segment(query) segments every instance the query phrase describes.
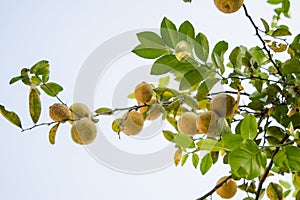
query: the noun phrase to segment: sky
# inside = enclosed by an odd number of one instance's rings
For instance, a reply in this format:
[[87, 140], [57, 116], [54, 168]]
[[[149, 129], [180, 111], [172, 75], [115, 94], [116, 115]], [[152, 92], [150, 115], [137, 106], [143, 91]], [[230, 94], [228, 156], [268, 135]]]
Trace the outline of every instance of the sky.
[[[60, 96], [68, 105], [78, 100], [88, 104], [91, 110], [100, 107], [114, 106], [120, 107], [132, 104], [126, 97], [138, 83], [144, 80], [155, 83], [158, 79], [149, 75], [152, 60], [143, 60], [129, 52], [138, 43], [134, 35], [141, 30], [157, 30], [163, 17], [167, 17], [178, 25], [187, 20], [193, 24], [197, 32], [202, 32], [208, 37], [211, 46], [221, 40], [229, 42], [229, 49], [233, 49], [236, 45], [254, 46], [261, 45], [242, 10], [230, 15], [223, 14], [216, 9], [212, 1], [206, 0], [195, 0], [189, 5], [180, 0], [150, 1], [129, 0], [125, 1], [81, 0], [74, 1], [66, 0], [51, 0], [40, 1], [36, 0], [10, 1], [0, 0], [0, 56], [0, 104], [20, 115], [24, 127], [32, 126], [28, 110], [28, 88], [19, 83], [8, 85], [10, 78], [18, 75], [21, 67], [29, 67], [38, 61], [44, 59], [49, 60], [51, 68], [50, 80], [62, 85], [64, 89]], [[69, 124], [62, 125], [58, 131], [55, 146], [48, 142], [49, 127], [39, 127], [23, 133], [0, 116], [0, 121], [2, 145], [0, 147], [0, 193], [2, 198], [8, 200], [39, 200], [59, 200], [68, 199], [79, 200], [86, 199], [91, 200], [102, 199], [113, 200], [117, 199], [144, 200], [156, 199], [193, 200], [209, 191], [220, 177], [228, 174], [228, 167], [216, 164], [204, 177], [199, 170], [193, 168], [190, 159], [185, 166], [176, 168], [172, 163], [175, 148], [164, 140], [160, 133], [166, 125], [163, 121], [148, 123], [142, 135], [131, 139], [122, 134], [121, 141], [110, 129], [111, 117], [101, 118], [98, 127], [99, 132], [96, 142], [88, 147], [77, 145], [71, 140]], [[249, 12], [257, 24], [261, 27], [260, 18], [271, 19], [273, 7], [260, 0], [249, 1], [244, 0]], [[300, 33], [299, 18], [300, 1], [292, 0], [292, 19], [285, 19], [284, 23], [288, 24], [294, 34]], [[48, 106], [58, 101], [42, 94], [42, 114], [40, 122], [48, 122]], [[214, 195], [214, 200], [219, 198]]]

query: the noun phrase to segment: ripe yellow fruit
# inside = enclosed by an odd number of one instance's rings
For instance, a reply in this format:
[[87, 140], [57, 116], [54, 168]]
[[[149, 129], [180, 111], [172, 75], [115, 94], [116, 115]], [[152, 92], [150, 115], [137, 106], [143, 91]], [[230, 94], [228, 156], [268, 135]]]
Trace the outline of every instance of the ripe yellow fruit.
[[123, 117], [124, 120], [122, 128], [121, 127], [122, 131], [123, 132], [127, 135], [136, 135], [142, 131], [144, 123], [144, 120], [142, 114], [136, 111], [131, 111], [126, 113], [125, 113]]
[[134, 94], [134, 96], [138, 103], [145, 103], [151, 100], [151, 99], [153, 95], [153, 90], [151, 85], [145, 82], [141, 82], [143, 83], [138, 84], [135, 89]]
[[[147, 120], [154, 120], [158, 118], [161, 114], [161, 113], [160, 109], [158, 105], [155, 105], [152, 109], [147, 117]], [[140, 108], [140, 113], [142, 114], [146, 112], [147, 112], [150, 107], [149, 106], [145, 106]], [[150, 105], [151, 105], [155, 103], [156, 103], [156, 98], [154, 97], [152, 97], [150, 101], [145, 104]]]
[[215, 111], [219, 116], [220, 117], [229, 117], [233, 115], [236, 110], [237, 103], [235, 99], [231, 96], [227, 94], [220, 94], [213, 98], [210, 105], [211, 110]]
[[92, 143], [95, 139], [97, 134], [97, 128], [93, 121], [88, 118], [82, 118], [74, 123], [72, 126], [71, 131], [71, 136], [74, 142], [78, 144], [84, 145]]
[[[237, 191], [237, 186], [236, 182], [232, 179], [231, 178], [225, 182], [221, 187], [217, 189], [217, 193], [221, 198], [228, 199], [232, 198], [236, 193]], [[224, 181], [227, 177], [226, 176], [222, 177], [222, 178], [218, 180], [217, 185]]]
[[193, 58], [192, 49], [188, 42], [184, 40], [182, 40], [178, 42], [175, 47], [175, 57], [176, 57], [178, 61], [185, 61], [189, 58]]
[[196, 121], [198, 117], [198, 115], [196, 113], [192, 112], [184, 112], [180, 117], [177, 122], [177, 127], [179, 131], [180, 132], [190, 136], [192, 136], [198, 133], [198, 131], [196, 125]]
[[244, 0], [214, 0], [215, 5], [221, 12], [226, 13], [231, 13], [235, 12], [239, 10], [243, 4]]
[[57, 122], [63, 122], [69, 119], [71, 114], [69, 109], [66, 105], [58, 103], [57, 103], [53, 104], [53, 105], [49, 107], [49, 115], [51, 119]]
[[[85, 104], [81, 103], [76, 103], [72, 104], [69, 108], [71, 110], [71, 114], [70, 118], [73, 119], [79, 119], [87, 117], [89, 117], [90, 113], [90, 110], [89, 109]], [[75, 122], [73, 121], [68, 121], [72, 124]]]
[[217, 114], [213, 111], [205, 111], [207, 112], [200, 113], [197, 119], [196, 124], [197, 128], [200, 134], [201, 133], [206, 134], [211, 136], [215, 136], [214, 135], [217, 129], [218, 118], [219, 118]]

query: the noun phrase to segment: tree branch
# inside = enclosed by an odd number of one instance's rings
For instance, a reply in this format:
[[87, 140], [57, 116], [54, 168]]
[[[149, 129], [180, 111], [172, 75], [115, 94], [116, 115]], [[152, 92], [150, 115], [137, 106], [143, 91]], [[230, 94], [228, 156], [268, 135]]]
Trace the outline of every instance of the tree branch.
[[[278, 146], [273, 153], [270, 161], [261, 179], [260, 179], [256, 194], [255, 200], [259, 200], [259, 196], [263, 186], [263, 184], [268, 176], [269, 173], [273, 165], [273, 160], [275, 156], [279, 151], [281, 147], [282, 146]], [[288, 138], [289, 136], [287, 133], [281, 141], [280, 144], [284, 144]]]
[[243, 5], [244, 11], [246, 16], [250, 21], [252, 25], [255, 29], [255, 33], [257, 37], [258, 37], [261, 42], [263, 46], [263, 51], [264, 49], [267, 53], [269, 59], [276, 69], [277, 69], [278, 73], [283, 79], [284, 80], [283, 74], [281, 72], [279, 67], [275, 62], [272, 57], [270, 50], [268, 49], [264, 40], [260, 34], [259, 32], [259, 28], [258, 28], [250, 15], [249, 15], [246, 7], [244, 3]]
[[225, 183], [230, 179], [232, 178], [232, 175], [229, 176], [223, 181], [218, 184], [210, 191], [203, 196], [195, 200], [206, 200], [204, 199], [210, 196], [218, 189]]

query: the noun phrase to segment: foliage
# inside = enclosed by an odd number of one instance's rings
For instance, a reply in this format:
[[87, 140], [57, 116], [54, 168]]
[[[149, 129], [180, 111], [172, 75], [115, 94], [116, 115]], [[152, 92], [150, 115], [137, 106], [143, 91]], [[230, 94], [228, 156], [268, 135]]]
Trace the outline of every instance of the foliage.
[[[162, 119], [167, 121], [175, 130], [164, 130], [163, 134], [166, 140], [174, 144], [174, 164], [184, 166], [190, 158], [193, 166], [204, 175], [210, 170], [215, 163], [220, 162], [230, 166], [230, 177], [240, 182], [239, 189], [246, 192], [245, 199], [261, 199], [264, 195], [271, 199], [282, 199], [289, 195], [300, 197], [300, 162], [298, 158], [300, 151], [300, 85], [300, 34], [293, 36], [288, 26], [280, 23], [281, 17], [290, 17], [290, 0], [268, 0], [268, 4], [275, 5], [274, 15], [270, 22], [262, 17], [260, 27], [255, 24], [244, 5], [245, 15], [249, 20], [262, 47], [256, 46], [251, 47], [240, 46], [232, 47], [227, 42], [222, 40], [212, 46], [204, 33], [196, 31], [192, 24], [188, 20], [177, 26], [168, 18], [163, 18], [160, 27], [160, 33], [145, 31], [137, 34], [139, 44], [131, 51], [138, 56], [147, 59], [153, 59], [151, 70], [151, 75], [165, 75], [160, 80], [158, 86], [152, 86], [156, 100], [153, 104], [140, 104], [126, 108], [113, 108], [101, 107], [92, 112], [90, 117], [96, 124], [98, 116], [112, 115], [117, 111], [136, 111], [147, 106], [147, 111], [142, 113], [145, 120], [154, 108], [158, 106]], [[0, 104], [0, 113], [10, 122], [25, 131], [44, 125], [54, 125], [50, 128], [49, 139], [51, 144], [55, 144], [55, 136], [61, 122], [53, 122], [37, 124], [42, 111], [41, 92], [57, 100], [65, 105], [58, 95], [63, 89], [59, 84], [49, 81], [50, 67], [48, 61], [42, 60], [30, 67], [21, 69], [20, 75], [12, 78], [8, 84], [21, 82], [29, 88], [29, 112], [34, 125], [26, 129], [22, 127], [20, 119], [16, 113], [8, 110]], [[235, 96], [237, 105], [235, 114], [226, 118], [220, 117], [217, 122], [217, 128], [212, 135], [198, 132], [193, 135], [187, 135], [178, 131], [177, 121], [183, 112], [189, 111], [198, 114], [210, 110], [210, 101], [221, 93], [226, 93]], [[280, 180], [276, 183], [271, 183], [267, 186], [263, 185], [268, 176], [292, 174], [293, 189], [290, 184]], [[120, 134], [129, 115], [124, 114], [123, 118], [116, 118], [112, 123], [112, 130]], [[227, 90], [212, 93], [212, 88], [219, 83]], [[179, 88], [171, 88], [167, 85], [172, 78], [179, 83]], [[199, 199], [204, 199], [222, 186], [223, 182]], [[204, 152], [204, 156], [200, 157], [200, 152]], [[68, 120], [75, 121], [81, 118]], [[290, 36], [292, 40], [288, 43]]]

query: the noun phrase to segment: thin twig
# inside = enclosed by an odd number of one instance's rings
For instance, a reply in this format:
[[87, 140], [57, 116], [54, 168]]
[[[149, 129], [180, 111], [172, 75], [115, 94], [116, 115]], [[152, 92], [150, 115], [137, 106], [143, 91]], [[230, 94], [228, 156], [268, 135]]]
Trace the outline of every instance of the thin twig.
[[49, 126], [55, 123], [59, 123], [58, 122], [52, 121], [53, 122], [42, 123], [33, 125], [32, 127], [26, 128], [21, 130], [21, 132], [23, 132], [28, 131], [40, 126]]
[[[225, 93], [230, 94], [238, 94], [238, 92], [236, 91], [224, 91], [220, 92], [210, 93], [209, 96], [212, 96], [224, 93], [227, 94]], [[251, 95], [245, 92], [240, 92], [240, 95], [249, 96]]]
[[218, 189], [230, 179], [232, 178], [232, 175], [229, 175], [227, 178], [218, 184], [210, 191], [203, 196], [195, 200], [203, 200], [210, 196]]

